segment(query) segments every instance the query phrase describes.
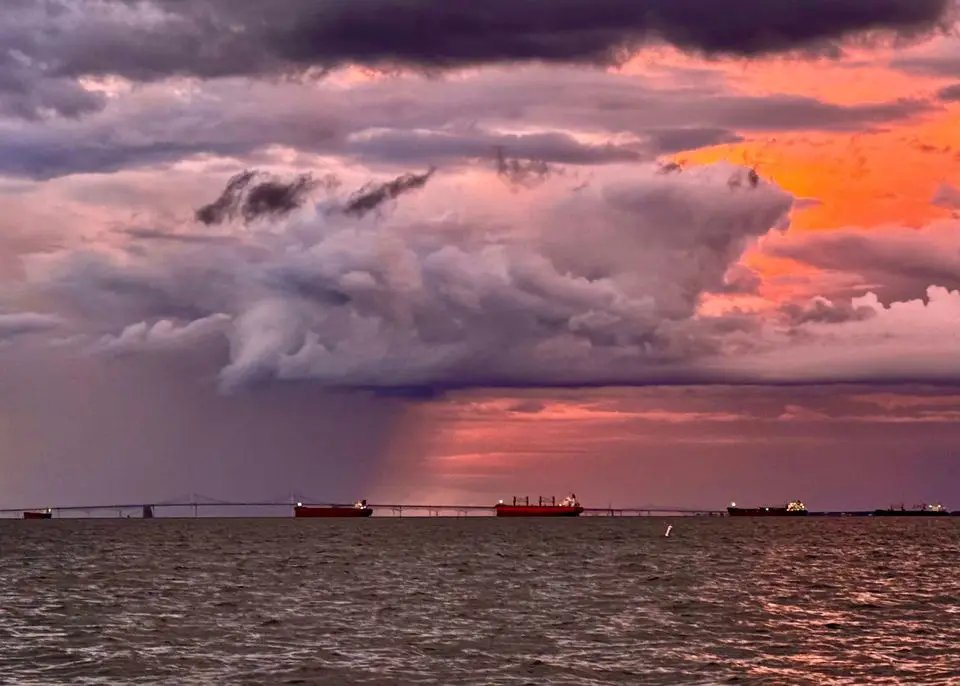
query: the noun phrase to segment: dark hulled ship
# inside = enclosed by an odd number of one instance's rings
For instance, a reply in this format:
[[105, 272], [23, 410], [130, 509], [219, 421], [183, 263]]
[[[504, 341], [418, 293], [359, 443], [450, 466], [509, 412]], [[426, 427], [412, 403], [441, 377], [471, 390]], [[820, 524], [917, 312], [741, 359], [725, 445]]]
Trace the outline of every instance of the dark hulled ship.
[[940, 504], [930, 505], [925, 505], [911, 509], [907, 509], [901, 505], [900, 508], [877, 509], [871, 514], [874, 516], [950, 516], [951, 513]]
[[341, 518], [346, 517], [350, 518], [367, 517], [372, 516], [374, 508], [368, 507], [366, 499], [355, 502], [352, 506], [342, 505], [333, 505], [313, 506], [297, 503], [294, 507], [294, 518], [327, 518], [336, 517]]

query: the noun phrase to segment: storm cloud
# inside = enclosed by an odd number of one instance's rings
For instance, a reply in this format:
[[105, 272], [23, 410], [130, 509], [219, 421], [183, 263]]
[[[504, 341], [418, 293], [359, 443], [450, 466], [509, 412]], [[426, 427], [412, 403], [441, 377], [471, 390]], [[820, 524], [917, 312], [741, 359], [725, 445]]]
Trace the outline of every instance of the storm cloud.
[[[960, 315], [956, 260], [941, 247], [953, 240], [950, 226], [872, 237], [851, 232], [784, 232], [795, 198], [751, 169], [730, 164], [688, 165], [666, 175], [658, 164], [633, 164], [599, 167], [586, 178], [546, 172], [521, 192], [506, 184], [464, 185], [460, 174], [411, 174], [334, 190], [315, 206], [304, 205], [287, 216], [265, 217], [261, 227], [242, 227], [239, 214], [223, 222], [224, 240], [143, 240], [138, 233], [125, 251], [83, 246], [24, 257], [27, 294], [51, 304], [70, 326], [57, 335], [85, 334], [90, 353], [127, 356], [171, 354], [227, 339], [227, 353], [218, 373], [221, 390], [229, 392], [303, 380], [328, 388], [382, 391], [424, 397], [462, 388], [631, 386], [653, 384], [895, 382], [960, 379], [960, 364], [945, 334]], [[760, 238], [763, 252], [806, 262], [826, 271], [859, 276], [860, 291], [783, 304], [771, 314], [732, 310], [708, 315], [700, 307], [711, 294], [748, 294], [757, 290], [759, 277], [740, 261]], [[889, 364], [915, 346], [935, 346], [934, 354], [907, 364]], [[363, 198], [363, 210], [396, 197], [383, 212], [344, 212]]]
[[[415, 174], [374, 184], [276, 221], [268, 232], [247, 234], [241, 244], [154, 241], [119, 260], [101, 251], [68, 251], [27, 259], [28, 276], [38, 295], [51, 298], [104, 334], [121, 326], [110, 342], [128, 352], [141, 344], [192, 340], [178, 331], [229, 336], [231, 359], [220, 375], [225, 388], [245, 387], [274, 379], [311, 379], [328, 386], [399, 388], [530, 384], [639, 382], [680, 373], [693, 357], [719, 352], [720, 339], [752, 327], [748, 318], [697, 318], [701, 295], [728, 288], [727, 273], [755, 238], [786, 226], [792, 196], [767, 182], [750, 183], [751, 170], [720, 163], [663, 176], [655, 165], [620, 166], [585, 183], [558, 174], [517, 196], [507, 187], [483, 199], [458, 186], [456, 179]], [[330, 207], [368, 209], [404, 189], [421, 186], [386, 215], [330, 211]]]
[[[271, 71], [286, 65], [331, 67], [345, 63], [376, 65], [393, 64], [440, 67], [534, 60], [615, 64], [630, 50], [651, 42], [663, 41], [691, 51], [715, 55], [757, 55], [809, 48], [824, 50], [850, 34], [887, 29], [907, 35], [929, 30], [942, 20], [951, 4], [949, 0], [801, 0], [775, 4], [764, 0], [729, 0], [723, 3], [688, 0], [539, 0], [524, 2], [501, 0], [457, 6], [425, 0], [400, 3], [384, 0], [316, 3], [310, 0], [279, 0], [267, 15], [256, 0], [199, 0], [189, 3], [167, 0], [143, 3], [105, 2], [90, 6], [65, 0], [48, 7], [19, 6], [21, 27], [41, 14], [57, 29], [42, 37], [20, 38], [11, 45], [26, 54], [46, 56], [56, 75], [119, 74], [141, 80], [181, 73], [209, 77]], [[97, 43], [83, 41], [97, 36]]]
[[0, 60], [0, 112], [34, 120], [51, 114], [74, 118], [104, 106], [107, 98], [78, 85], [79, 78], [119, 76], [139, 83], [183, 76], [210, 79], [229, 77], [292, 76], [326, 71], [350, 64], [380, 69], [410, 68], [430, 70], [523, 62], [608, 65], [620, 63], [641, 47], [666, 43], [696, 54], [752, 57], [791, 52], [836, 54], [847, 37], [883, 33], [905, 38], [924, 34], [945, 23], [953, 0], [819, 0], [772, 3], [767, 0], [731, 0], [721, 3], [698, 0], [540, 0], [529, 1], [491, 0], [482, 4], [452, 5], [425, 0], [397, 3], [390, 0], [353, 0], [349, 2], [315, 2], [311, 0], [277, 0], [266, 15], [257, 0], [199, 0], [187, 3], [170, 0], [80, 2], [76, 0], [49, 0], [43, 3], [21, 2], [5, 5], [0, 41], [8, 50]]

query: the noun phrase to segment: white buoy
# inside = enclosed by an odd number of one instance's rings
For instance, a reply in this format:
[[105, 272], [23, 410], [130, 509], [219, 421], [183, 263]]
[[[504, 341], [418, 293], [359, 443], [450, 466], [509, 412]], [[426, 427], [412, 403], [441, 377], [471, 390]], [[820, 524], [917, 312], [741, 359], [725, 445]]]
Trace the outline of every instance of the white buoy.
[[673, 528], [672, 525], [668, 525], [664, 535], [665, 537], [669, 537]]

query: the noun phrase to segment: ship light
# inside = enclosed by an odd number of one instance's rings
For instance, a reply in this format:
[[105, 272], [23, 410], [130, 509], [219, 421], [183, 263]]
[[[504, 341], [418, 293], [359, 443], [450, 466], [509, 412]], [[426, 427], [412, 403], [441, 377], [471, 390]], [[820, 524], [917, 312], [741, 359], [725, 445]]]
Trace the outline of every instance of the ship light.
[[301, 502], [297, 502], [296, 506], [298, 507], [302, 507], [302, 503]]
[[736, 507], [736, 503], [735, 502], [731, 502], [731, 507]]
[[503, 504], [504, 501], [501, 499], [500, 501], [499, 499], [499, 504]]

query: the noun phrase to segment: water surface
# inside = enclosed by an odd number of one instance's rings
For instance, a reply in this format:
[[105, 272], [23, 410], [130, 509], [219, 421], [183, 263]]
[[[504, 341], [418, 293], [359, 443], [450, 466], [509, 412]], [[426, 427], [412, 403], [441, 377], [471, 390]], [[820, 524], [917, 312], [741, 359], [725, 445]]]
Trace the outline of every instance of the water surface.
[[374, 518], [366, 520], [206, 519], [0, 521], [0, 684], [443, 684], [791, 684], [960, 684], [960, 520], [676, 518], [671, 538], [662, 536], [668, 520], [647, 517], [552, 520]]

